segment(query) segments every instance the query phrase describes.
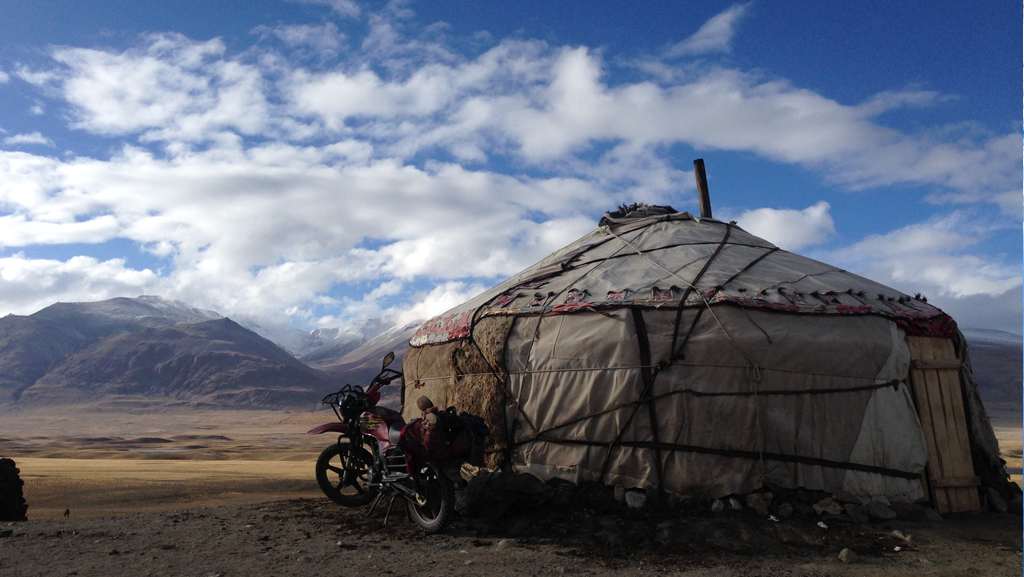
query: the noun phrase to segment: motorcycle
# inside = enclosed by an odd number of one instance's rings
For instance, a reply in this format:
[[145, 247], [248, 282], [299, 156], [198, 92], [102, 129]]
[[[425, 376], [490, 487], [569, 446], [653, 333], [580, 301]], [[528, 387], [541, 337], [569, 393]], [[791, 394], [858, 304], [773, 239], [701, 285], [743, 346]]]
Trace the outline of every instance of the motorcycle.
[[406, 423], [400, 412], [376, 404], [382, 398], [379, 389], [402, 377], [401, 372], [388, 368], [396, 356], [391, 352], [383, 358], [382, 368], [365, 391], [359, 386], [347, 385], [323, 398], [322, 403], [331, 406], [339, 421], [325, 424], [310, 430], [308, 434], [338, 433], [337, 442], [325, 448], [316, 461], [316, 479], [320, 488], [329, 499], [342, 506], [357, 507], [372, 503], [368, 517], [387, 494], [392, 496], [383, 520], [386, 525], [396, 499], [400, 497], [404, 500], [409, 517], [427, 534], [437, 533], [447, 525], [454, 515], [455, 483], [461, 481], [459, 474], [461, 462], [449, 459], [444, 461], [430, 459], [417, 450], [409, 438], [414, 436], [411, 430], [419, 419]]

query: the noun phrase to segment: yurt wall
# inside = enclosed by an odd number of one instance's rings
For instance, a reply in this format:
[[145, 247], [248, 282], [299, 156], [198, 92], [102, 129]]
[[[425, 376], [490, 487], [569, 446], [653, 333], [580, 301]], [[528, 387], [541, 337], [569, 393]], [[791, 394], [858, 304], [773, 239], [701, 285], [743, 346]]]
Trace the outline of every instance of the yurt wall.
[[[414, 336], [404, 362], [406, 381], [403, 400], [407, 419], [418, 416], [414, 400], [425, 394], [437, 404], [484, 416], [491, 429], [488, 466], [503, 464], [549, 479], [587, 480], [711, 497], [749, 492], [763, 485], [824, 490], [913, 501], [922, 497], [949, 503], [950, 510], [971, 510], [975, 502], [957, 497], [984, 486], [1008, 492], [993, 434], [971, 377], [967, 350], [953, 320], [922, 298], [913, 297], [838, 268], [782, 250], [734, 225], [661, 207], [637, 205], [606, 214], [596, 230], [477, 297], [425, 323]], [[908, 339], [926, 338], [948, 344], [944, 359], [931, 359], [907, 346]], [[941, 459], [959, 464], [931, 471]]]

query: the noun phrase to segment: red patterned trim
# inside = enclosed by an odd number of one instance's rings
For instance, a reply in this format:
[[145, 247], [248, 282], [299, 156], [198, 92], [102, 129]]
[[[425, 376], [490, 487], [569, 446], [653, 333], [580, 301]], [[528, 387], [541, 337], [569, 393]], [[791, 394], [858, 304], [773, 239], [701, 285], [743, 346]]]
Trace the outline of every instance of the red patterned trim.
[[[886, 302], [886, 308], [878, 308], [868, 305], [840, 305], [781, 303], [769, 302], [755, 296], [731, 297], [718, 293], [710, 296], [707, 302], [712, 304], [729, 303], [748, 308], [799, 314], [862, 315], [875, 314], [892, 320], [909, 336], [922, 336], [948, 338], [957, 334], [957, 324], [953, 319], [938, 309], [928, 305], [926, 310], [912, 310], [905, 306], [897, 308]], [[470, 325], [475, 311], [471, 310], [433, 319], [422, 325], [410, 341], [411, 346], [419, 346], [449, 342], [469, 336]], [[586, 297], [585, 291], [579, 291], [567, 297], [564, 303], [553, 307], [544, 314], [565, 314], [584, 309], [599, 309], [620, 308], [626, 306], [644, 306], [657, 307], [667, 303], [634, 299], [573, 302], [575, 298]], [[488, 307], [481, 311], [483, 315], [514, 315], [522, 313], [522, 309], [508, 309], [501, 306]], [[686, 307], [705, 306], [703, 301], [687, 301]]]
[[468, 336], [474, 310], [456, 313], [443, 317], [436, 317], [426, 322], [419, 328], [410, 341], [411, 346], [418, 346], [429, 344], [447, 342]]
[[946, 314], [942, 314], [929, 318], [924, 318], [904, 319], [900, 318], [894, 319], [898, 326], [909, 336], [931, 337], [944, 338], [950, 338], [956, 335], [958, 331], [957, 322]]

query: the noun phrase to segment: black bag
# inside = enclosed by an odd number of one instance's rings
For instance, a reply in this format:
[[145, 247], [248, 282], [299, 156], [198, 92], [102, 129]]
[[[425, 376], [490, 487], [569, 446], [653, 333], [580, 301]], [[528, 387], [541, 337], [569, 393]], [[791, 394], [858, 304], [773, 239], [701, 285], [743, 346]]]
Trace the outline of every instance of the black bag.
[[459, 418], [465, 422], [467, 426], [471, 427], [478, 436], [485, 438], [489, 436], [489, 428], [483, 418], [466, 412], [459, 413]]
[[453, 406], [445, 410], [437, 412], [437, 424], [433, 427], [425, 427], [421, 419], [414, 419], [404, 428], [398, 447], [415, 456], [428, 459], [445, 461], [453, 459], [464, 460], [477, 467], [483, 466], [486, 447], [486, 439], [489, 435], [489, 430], [483, 418], [464, 412], [457, 414]]
[[477, 467], [483, 466], [486, 447], [486, 439], [489, 434], [489, 430], [483, 418], [464, 412], [456, 414], [454, 407], [449, 407], [448, 409], [438, 413], [439, 424], [445, 432], [445, 437], [448, 442], [449, 453], [451, 458], [464, 460]]
[[486, 452], [486, 440], [489, 435], [489, 429], [485, 420], [481, 417], [464, 412], [460, 412], [458, 418], [465, 423], [464, 429], [469, 435], [469, 450], [465, 460], [475, 467], [482, 467], [484, 464], [484, 459]]

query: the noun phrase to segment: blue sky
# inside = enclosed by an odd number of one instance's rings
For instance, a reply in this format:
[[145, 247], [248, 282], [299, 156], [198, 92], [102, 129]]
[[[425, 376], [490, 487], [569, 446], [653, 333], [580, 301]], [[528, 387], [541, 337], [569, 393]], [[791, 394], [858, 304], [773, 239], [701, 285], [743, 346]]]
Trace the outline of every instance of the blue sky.
[[1022, 203], [1019, 8], [1008, 3], [900, 2], [823, 3], [543, 2], [323, 2], [6, 2], [0, 26], [0, 313], [28, 314], [52, 303], [157, 293], [227, 314], [305, 328], [339, 326], [381, 316], [407, 321], [441, 312], [591, 230], [600, 214], [624, 202], [643, 201], [697, 211], [691, 161], [701, 156], [707, 164], [715, 217], [732, 220], [782, 246], [912, 293], [921, 291], [965, 326], [1022, 332]]

